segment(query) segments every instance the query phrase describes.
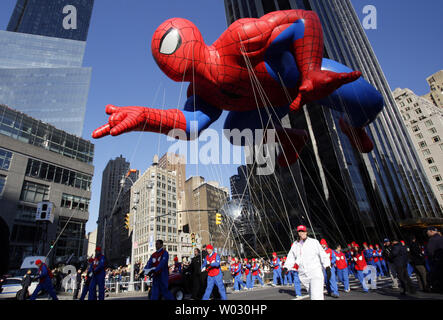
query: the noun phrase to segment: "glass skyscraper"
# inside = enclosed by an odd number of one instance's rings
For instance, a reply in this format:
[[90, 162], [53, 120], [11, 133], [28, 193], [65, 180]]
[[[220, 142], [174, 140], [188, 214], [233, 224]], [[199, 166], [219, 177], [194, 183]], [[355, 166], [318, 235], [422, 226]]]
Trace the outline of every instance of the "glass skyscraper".
[[[298, 114], [290, 114], [284, 121], [292, 127], [307, 130], [311, 141], [302, 152], [300, 160], [290, 170], [277, 168], [274, 177], [253, 176], [251, 183], [251, 196], [255, 206], [273, 220], [271, 225], [262, 227], [273, 236], [288, 234], [286, 240], [290, 240], [291, 230], [284, 230], [289, 223], [292, 230], [297, 224], [302, 223], [312, 226], [316, 234], [326, 237], [333, 243], [349, 241], [379, 241], [389, 235], [404, 236], [409, 232], [428, 225], [442, 224], [443, 214], [432, 192], [422, 166], [396, 106], [386, 79], [352, 5], [349, 0], [224, 0], [228, 25], [237, 19], [245, 17], [259, 17], [274, 10], [298, 9], [313, 10], [318, 14], [323, 26], [325, 42], [325, 57], [337, 61], [363, 73], [364, 77], [382, 93], [385, 101], [385, 108], [367, 130], [375, 145], [374, 151], [368, 154], [360, 154], [354, 151], [347, 138], [339, 128], [338, 121], [341, 116], [339, 112], [314, 104], [307, 105]], [[273, 239], [274, 244], [280, 248], [279, 241]]]
[[[7, 31], [31, 34], [82, 41], [86, 41], [94, 2], [93, 0], [18, 0], [8, 25]], [[71, 12], [77, 17], [76, 22], [75, 29], [64, 28], [63, 21]], [[70, 6], [75, 8], [75, 12], [69, 10], [64, 11], [65, 6], [68, 10], [70, 8], [66, 6]]]
[[[49, 123], [57, 128], [78, 136], [82, 135], [85, 112], [92, 70], [82, 66], [86, 43], [87, 31], [92, 10], [93, 1], [84, 0], [68, 1], [48, 1], [32, 0], [24, 1], [18, 0], [7, 31], [0, 31], [0, 98], [0, 102], [39, 120]], [[68, 4], [77, 7], [77, 29], [68, 34], [63, 27], [64, 6]]]

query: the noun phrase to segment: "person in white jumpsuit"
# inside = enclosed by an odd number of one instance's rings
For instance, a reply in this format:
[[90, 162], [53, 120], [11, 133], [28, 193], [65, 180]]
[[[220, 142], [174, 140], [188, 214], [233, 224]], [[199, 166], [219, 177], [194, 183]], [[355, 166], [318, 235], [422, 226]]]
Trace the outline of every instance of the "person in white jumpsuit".
[[290, 270], [295, 270], [293, 265], [297, 264], [299, 268], [298, 270], [300, 281], [307, 290], [309, 292], [311, 300], [324, 300], [324, 280], [323, 269], [325, 269], [328, 274], [330, 271], [330, 260], [329, 258], [321, 246], [318, 240], [307, 237], [307, 227], [302, 225], [297, 227], [297, 231], [300, 239], [298, 241], [294, 242], [288, 254], [284, 267]]

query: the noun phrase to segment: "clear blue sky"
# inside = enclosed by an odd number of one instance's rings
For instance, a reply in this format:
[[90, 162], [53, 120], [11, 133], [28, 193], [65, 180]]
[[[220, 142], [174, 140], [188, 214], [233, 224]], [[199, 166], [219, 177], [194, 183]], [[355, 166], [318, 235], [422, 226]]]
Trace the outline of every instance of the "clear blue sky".
[[[148, 0], [96, 0], [89, 33], [84, 65], [93, 68], [92, 78], [87, 108], [83, 137], [88, 140], [92, 131], [107, 120], [107, 116], [104, 112], [105, 105], [110, 103], [120, 106], [134, 105], [160, 107], [176, 107], [179, 101], [181, 107], [184, 101], [186, 84], [181, 95], [182, 85], [167, 78], [159, 69], [155, 63], [150, 52], [150, 40], [157, 26], [167, 19], [173, 17], [182, 17], [193, 21], [201, 31], [205, 40], [210, 45], [227, 28], [223, 0], [168, 0], [164, 1]], [[407, 87], [422, 95], [429, 91], [425, 78], [443, 67], [442, 60], [443, 44], [441, 40], [443, 1], [438, 0], [416, 1], [388, 0], [352, 0], [359, 16], [363, 18], [362, 9], [367, 4], [375, 5], [378, 10], [378, 29], [366, 31], [392, 90], [398, 87]], [[108, 137], [95, 141], [94, 175], [90, 211], [90, 219], [87, 225], [88, 232], [96, 228], [99, 207], [102, 172], [109, 159], [117, 157], [121, 154], [131, 163], [131, 167], [144, 172], [151, 163], [154, 153], [164, 154], [170, 144], [165, 137], [150, 133], [130, 133], [116, 138]], [[187, 165], [187, 176], [198, 174], [203, 176], [208, 180], [218, 180], [225, 186], [229, 186], [229, 177], [236, 172], [236, 165], [205, 166]], [[0, 29], [5, 30], [16, 0], [1, 0], [0, 5]], [[211, 127], [221, 130], [225, 114]]]

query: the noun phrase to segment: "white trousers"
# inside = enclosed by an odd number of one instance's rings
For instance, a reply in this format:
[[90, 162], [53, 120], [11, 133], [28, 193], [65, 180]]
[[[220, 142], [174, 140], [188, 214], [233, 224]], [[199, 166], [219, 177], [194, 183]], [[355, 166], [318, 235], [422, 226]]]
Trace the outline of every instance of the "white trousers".
[[322, 269], [318, 270], [315, 271], [317, 272], [312, 272], [308, 274], [304, 273], [299, 273], [299, 275], [300, 281], [307, 290], [310, 296], [311, 301], [312, 300], [324, 300], [324, 278]]

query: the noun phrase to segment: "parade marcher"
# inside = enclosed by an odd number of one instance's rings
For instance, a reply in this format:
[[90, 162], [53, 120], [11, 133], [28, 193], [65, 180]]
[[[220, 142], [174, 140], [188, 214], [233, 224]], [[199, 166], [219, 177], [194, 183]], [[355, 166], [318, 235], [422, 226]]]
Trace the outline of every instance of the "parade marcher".
[[367, 264], [364, 255], [364, 251], [360, 250], [359, 244], [355, 244], [354, 246], [355, 250], [354, 254], [355, 268], [358, 280], [359, 280], [362, 286], [365, 293], [369, 293], [369, 289], [366, 283], [365, 278], [366, 274], [365, 272], [367, 268]]
[[203, 292], [202, 286], [201, 271], [202, 264], [200, 251], [197, 247], [194, 250], [194, 255], [192, 259], [191, 258], [190, 270], [192, 282], [192, 288], [191, 292], [192, 294], [191, 298], [195, 300], [199, 300], [202, 298]]
[[325, 251], [331, 263], [330, 264], [330, 275], [326, 274], [326, 270], [324, 270], [324, 273], [325, 283], [328, 294], [334, 298], [338, 298], [339, 296], [338, 288], [336, 278], [336, 267], [335, 269], [336, 257], [334, 251], [328, 247], [328, 245], [325, 239], [321, 239], [320, 243], [322, 247]]
[[343, 283], [345, 291], [346, 292], [350, 292], [348, 266], [345, 255], [341, 250], [341, 246], [337, 245], [335, 253], [336, 257], [336, 261], [337, 277], [339, 281]]
[[387, 276], [389, 275], [389, 270], [387, 264], [387, 263], [384, 256], [383, 255], [383, 251], [381, 247], [377, 244], [376, 243], [376, 248], [378, 255], [380, 264], [384, 275]]
[[355, 264], [353, 258], [353, 254], [354, 252], [351, 244], [348, 244], [347, 246], [347, 250], [345, 253], [346, 258], [348, 266], [348, 269], [349, 273], [355, 276], [355, 267], [354, 269]]
[[[291, 272], [285, 268], [282, 267], [282, 273], [283, 285], [291, 285], [293, 284], [292, 277], [292, 272]], [[285, 255], [282, 259], [281, 265], [283, 266], [287, 258]]]
[[370, 248], [366, 242], [364, 242], [363, 245], [363, 252], [365, 260], [367, 264], [367, 265], [371, 265], [374, 266], [373, 255], [373, 250], [371, 249]]
[[281, 271], [281, 267], [280, 260], [277, 256], [276, 252], [273, 252], [273, 257], [271, 261], [271, 266], [273, 270], [273, 286], [275, 286], [279, 284], [282, 285], [283, 283], [283, 281]]
[[292, 272], [294, 288], [295, 292], [296, 298], [300, 298], [302, 297], [301, 288], [301, 284], [299, 276], [299, 272], [298, 271], [299, 267], [295, 262], [294, 266], [294, 270], [289, 271]]
[[388, 269], [388, 274], [390, 277], [392, 281], [392, 288], [394, 289], [398, 289], [398, 283], [396, 269], [394, 265], [393, 264], [392, 258], [390, 258], [391, 253], [392, 249], [391, 243], [389, 239], [385, 237], [384, 241], [384, 245], [382, 254], [383, 258], [386, 262]]
[[428, 259], [430, 266], [430, 283], [433, 292], [443, 292], [443, 237], [438, 233], [438, 229], [435, 227], [428, 227], [426, 232], [429, 239], [426, 249], [428, 255]]
[[92, 269], [94, 261], [94, 259], [93, 258], [89, 258], [88, 261], [89, 264], [87, 269], [86, 270], [86, 274], [84, 277], [83, 282], [83, 286], [80, 298], [78, 299], [81, 301], [83, 301], [88, 293], [89, 291], [90, 284], [92, 277]]
[[147, 274], [148, 276], [152, 276], [152, 282], [151, 295], [150, 300], [159, 300], [161, 294], [165, 300], [174, 300], [174, 298], [168, 289], [169, 272], [168, 263], [169, 259], [169, 255], [167, 251], [163, 248], [163, 240], [157, 240], [155, 244], [156, 250], [151, 256], [146, 265], [144, 269], [150, 270]]
[[375, 248], [373, 251], [374, 262], [376, 266], [377, 270], [377, 276], [380, 277], [384, 277], [385, 275], [386, 268], [385, 265], [382, 255], [382, 251], [377, 243], [375, 246]]
[[397, 240], [393, 240], [392, 243], [393, 244], [391, 253], [390, 254], [390, 258], [391, 258], [402, 287], [402, 291], [401, 294], [404, 295], [408, 292], [411, 293], [415, 293], [415, 289], [410, 278], [408, 274], [407, 268], [408, 260], [408, 254], [405, 246], [401, 245]]
[[423, 249], [418, 243], [414, 235], [411, 240], [410, 249], [410, 253], [411, 263], [414, 268], [417, 277], [419, 289], [422, 291], [427, 292], [429, 291], [427, 280], [427, 271], [425, 267], [425, 259]]
[[93, 262], [88, 271], [92, 275], [90, 283], [89, 288], [88, 300], [97, 300], [97, 284], [98, 286], [98, 293], [99, 291], [98, 298], [100, 300], [104, 300], [105, 296], [105, 274], [106, 276], [105, 267], [105, 258], [101, 251], [101, 247], [97, 246], [95, 252], [95, 256]]
[[80, 267], [77, 271], [76, 277], [75, 280], [75, 288], [73, 294], [73, 299], [76, 300], [78, 299], [78, 294], [81, 286], [82, 276], [82, 270]]
[[34, 263], [38, 266], [39, 269], [37, 278], [39, 279], [39, 283], [30, 298], [30, 300], [35, 300], [37, 297], [38, 293], [42, 290], [44, 290], [49, 293], [53, 300], [58, 300], [58, 299], [54, 290], [51, 279], [53, 278], [53, 275], [50, 269], [39, 259]]
[[29, 294], [28, 290], [32, 282], [32, 274], [31, 270], [27, 270], [27, 272], [23, 278], [21, 283], [22, 287], [22, 289], [17, 292], [17, 300], [25, 300], [28, 298]]
[[179, 261], [178, 263], [178, 258], [176, 255], [174, 258], [174, 267], [173, 272], [176, 273], [180, 273], [182, 270], [182, 265]]
[[251, 267], [252, 267], [247, 258], [245, 258], [244, 261], [244, 271], [246, 278], [246, 289], [248, 290], [252, 290], [253, 286], [252, 282], [252, 278]]
[[287, 256], [285, 267], [289, 270], [295, 270], [294, 265], [298, 265], [299, 278], [301, 282], [307, 289], [310, 295], [311, 300], [324, 300], [324, 295], [323, 290], [324, 280], [323, 269], [326, 269], [326, 273], [329, 278], [331, 272], [330, 267], [330, 260], [317, 240], [307, 236], [307, 229], [305, 225], [301, 225], [296, 228], [300, 239], [293, 244]]
[[209, 300], [211, 294], [214, 286], [217, 286], [219, 292], [222, 300], [226, 300], [226, 293], [223, 281], [223, 276], [220, 270], [220, 257], [217, 253], [213, 251], [213, 245], [207, 245], [206, 247], [208, 255], [206, 257], [203, 263], [202, 272], [204, 268], [208, 271], [207, 286], [205, 293], [202, 300]]
[[254, 257], [252, 260], [252, 270], [251, 268], [252, 274], [252, 288], [255, 284], [255, 281], [258, 280], [262, 287], [264, 285], [263, 281], [260, 275], [260, 264], [256, 262], [256, 260]]
[[242, 267], [235, 257], [232, 260], [233, 263], [230, 266], [230, 271], [232, 276], [234, 280], [234, 290], [235, 292], [239, 292], [242, 288], [242, 284], [243, 284], [241, 277], [242, 277], [241, 269]]

